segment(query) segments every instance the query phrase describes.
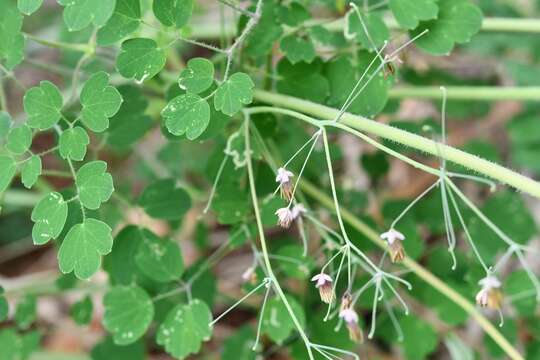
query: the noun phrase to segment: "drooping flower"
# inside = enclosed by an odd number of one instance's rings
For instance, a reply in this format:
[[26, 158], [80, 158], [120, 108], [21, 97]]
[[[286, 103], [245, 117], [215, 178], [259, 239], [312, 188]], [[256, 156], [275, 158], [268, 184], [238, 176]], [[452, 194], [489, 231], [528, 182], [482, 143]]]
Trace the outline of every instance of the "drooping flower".
[[278, 219], [278, 223], [281, 227], [285, 228], [289, 228], [289, 227], [291, 223], [294, 219], [293, 213], [289, 207], [284, 207], [286, 208], [281, 208], [276, 211], [275, 214], [277, 215]]
[[351, 308], [347, 308], [340, 311], [339, 316], [345, 323], [347, 327], [349, 334], [350, 339], [355, 342], [363, 342], [363, 337], [362, 333], [358, 324], [358, 319], [359, 321], [358, 314]]
[[252, 266], [251, 266], [245, 270], [242, 274], [242, 280], [247, 283], [248, 282], [253, 285], [254, 284], [256, 284], [257, 280], [257, 274], [254, 267]]
[[296, 219], [307, 211], [305, 207], [301, 204], [296, 204], [292, 209], [293, 220]]
[[276, 182], [280, 183], [279, 184], [281, 197], [289, 201], [290, 201], [293, 195], [293, 186], [292, 179], [294, 175], [293, 173], [283, 168], [279, 168], [277, 171]]
[[391, 259], [393, 263], [400, 262], [404, 259], [405, 255], [405, 251], [403, 247], [401, 242], [405, 240], [405, 236], [398, 231], [392, 228], [388, 231], [380, 235], [381, 238], [387, 242]]
[[333, 301], [335, 296], [333, 286], [333, 279], [327, 274], [321, 272], [321, 273], [314, 276], [311, 280], [316, 282], [315, 286], [318, 288], [321, 300], [329, 305]]
[[503, 296], [500, 288], [502, 284], [496, 276], [492, 275], [489, 275], [479, 281], [479, 285], [481, 286], [481, 290], [477, 293], [476, 298], [476, 302], [479, 306], [488, 308], [494, 310], [500, 310], [502, 304]]

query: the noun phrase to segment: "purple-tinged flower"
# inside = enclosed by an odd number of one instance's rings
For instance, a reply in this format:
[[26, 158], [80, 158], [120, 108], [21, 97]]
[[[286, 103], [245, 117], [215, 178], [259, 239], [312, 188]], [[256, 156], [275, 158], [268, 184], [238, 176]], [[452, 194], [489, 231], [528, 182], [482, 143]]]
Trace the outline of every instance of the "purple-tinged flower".
[[280, 193], [281, 197], [290, 201], [293, 195], [293, 186], [292, 179], [294, 175], [293, 173], [283, 168], [279, 168], [277, 171], [276, 182], [278, 182], [280, 187]]
[[357, 313], [351, 308], [347, 308], [340, 311], [339, 316], [345, 323], [349, 332], [349, 336], [352, 341], [359, 342], [363, 342], [363, 336], [358, 323], [359, 318]]
[[301, 204], [298, 204], [294, 206], [291, 211], [293, 216], [293, 219], [296, 219], [307, 211], [305, 207]]
[[401, 243], [401, 242], [405, 240], [405, 236], [398, 231], [392, 228], [388, 231], [380, 235], [381, 238], [387, 242], [391, 259], [393, 263], [400, 262], [404, 259], [405, 255], [405, 251]]
[[495, 310], [499, 310], [502, 305], [503, 296], [500, 289], [502, 285], [498, 278], [493, 275], [489, 275], [479, 281], [479, 285], [481, 286], [481, 290], [477, 293], [476, 298], [476, 302], [479, 306], [484, 307]]
[[327, 274], [321, 272], [321, 273], [314, 276], [311, 280], [316, 282], [315, 286], [319, 289], [320, 298], [324, 303], [331, 304], [334, 299], [333, 279]]
[[294, 218], [293, 214], [289, 207], [284, 207], [286, 208], [281, 208], [276, 211], [275, 214], [277, 215], [278, 219], [278, 223], [281, 227], [285, 228], [289, 228], [290, 225]]

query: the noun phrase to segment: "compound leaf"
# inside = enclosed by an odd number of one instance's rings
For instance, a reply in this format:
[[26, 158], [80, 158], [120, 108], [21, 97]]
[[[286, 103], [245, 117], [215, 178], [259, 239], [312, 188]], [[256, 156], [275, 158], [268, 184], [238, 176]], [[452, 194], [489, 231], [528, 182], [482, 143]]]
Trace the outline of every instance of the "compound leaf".
[[389, 6], [393, 14], [400, 26], [409, 29], [413, 29], [417, 27], [420, 21], [436, 19], [439, 9], [437, 3], [438, 0], [390, 0]]
[[238, 112], [243, 106], [251, 103], [253, 98], [253, 90], [254, 84], [249, 75], [240, 72], [234, 74], [222, 84], [218, 88], [214, 97], [214, 105], [216, 109], [227, 115], [231, 116]]
[[184, 270], [184, 265], [182, 255], [179, 246], [174, 242], [167, 239], [162, 239], [157, 236], [148, 230], [142, 228], [141, 233], [142, 240], [139, 245], [135, 257], [135, 261], [140, 271], [152, 279], [159, 282], [168, 282], [178, 280], [181, 276]]
[[183, 70], [180, 74], [178, 81], [180, 88], [189, 92], [196, 94], [200, 93], [208, 89], [213, 84], [214, 78], [214, 64], [205, 58], [195, 58], [189, 60], [187, 64], [187, 68]]
[[34, 223], [35, 223], [32, 230], [32, 236], [34, 244], [39, 245], [47, 243], [51, 239], [56, 239], [61, 233], [65, 225], [68, 213], [68, 205], [64, 200], [61, 194], [56, 192], [52, 192], [39, 201], [32, 211], [31, 218]]
[[0, 26], [0, 60], [4, 58], [6, 67], [9, 71], [19, 64], [24, 59], [24, 53], [25, 39], [21, 32], [23, 17], [12, 0], [0, 0], [0, 24], [3, 26]]
[[88, 279], [99, 269], [101, 262], [101, 255], [106, 255], [111, 251], [113, 240], [111, 233], [111, 228], [103, 222], [92, 218], [86, 218], [83, 223], [77, 224], [70, 229], [60, 247], [58, 258], [60, 270], [64, 273], [69, 273], [74, 271], [76, 276], [81, 279]]
[[161, 71], [165, 64], [166, 60], [165, 52], [159, 48], [154, 40], [143, 38], [136, 38], [123, 41], [121, 48], [121, 52], [117, 60], [117, 68], [120, 74], [127, 78], [133, 78], [142, 83], [147, 79], [151, 78]]
[[210, 324], [212, 320], [212, 313], [206, 304], [199, 299], [195, 299], [188, 304], [180, 304], [170, 310], [165, 320], [158, 329], [157, 338], [157, 343], [165, 347], [166, 352], [179, 359], [183, 359], [190, 354], [197, 353], [200, 349], [202, 342], [209, 340], [212, 334], [212, 327]]
[[187, 24], [192, 14], [193, 8], [193, 0], [155, 0], [153, 3], [153, 12], [157, 19], [165, 26], [175, 26], [176, 28], [180, 28]]
[[30, 15], [36, 11], [40, 8], [43, 2], [43, 0], [18, 0], [17, 3], [18, 8], [20, 12], [26, 15]]
[[481, 27], [483, 18], [481, 10], [477, 6], [466, 0], [439, 0], [439, 13], [437, 19], [421, 23], [412, 33], [413, 37], [425, 31], [430, 30], [416, 41], [416, 45], [423, 50], [434, 55], [448, 55], [457, 43], [461, 44], [470, 41], [471, 37], [479, 31]]
[[23, 101], [24, 109], [28, 116], [28, 126], [38, 129], [43, 130], [49, 129], [57, 123], [61, 117], [61, 109], [63, 105], [63, 101], [62, 96], [59, 90], [54, 84], [49, 81], [41, 81], [39, 86], [29, 89], [26, 93]]
[[97, 27], [104, 26], [113, 13], [116, 4], [116, 0], [57, 0], [59, 4], [65, 7], [63, 14], [64, 21], [69, 31], [78, 31], [84, 29], [92, 23]]
[[140, 0], [120, 0], [116, 2], [116, 6], [112, 15], [105, 25], [99, 29], [97, 36], [97, 41], [99, 45], [110, 45], [126, 37], [138, 29], [140, 24], [141, 12]]
[[77, 161], [82, 161], [86, 154], [87, 146], [90, 142], [89, 137], [85, 130], [81, 127], [76, 126], [76, 127], [63, 131], [59, 139], [59, 151], [61, 156], [65, 159], [69, 159]]
[[21, 176], [22, 182], [25, 187], [29, 189], [35, 184], [38, 178], [42, 172], [42, 162], [40, 156], [33, 155], [28, 159], [24, 162], [21, 168]]
[[173, 179], [166, 179], [156, 181], [145, 188], [138, 200], [139, 205], [142, 206], [147, 214], [155, 218], [170, 220], [180, 219], [187, 211], [191, 206], [191, 200], [188, 194], [184, 189], [177, 187]]
[[32, 131], [27, 125], [22, 125], [22, 126], [11, 128], [8, 134], [7, 139], [6, 148], [11, 152], [15, 154], [22, 154], [29, 150], [30, 146], [32, 142]]
[[81, 92], [82, 116], [82, 122], [94, 132], [101, 132], [107, 129], [109, 125], [109, 118], [115, 115], [118, 111], [122, 103], [122, 97], [116, 88], [108, 85], [109, 79], [109, 74], [102, 72], [98, 72], [87, 80]]
[[207, 101], [203, 99], [198, 95], [190, 93], [178, 96], [170, 101], [160, 114], [165, 120], [165, 124], [169, 132], [177, 136], [185, 133], [188, 140], [193, 140], [202, 134], [207, 127], [210, 121], [210, 107]]
[[12, 158], [8, 156], [0, 156], [0, 193], [4, 191], [9, 185], [16, 173], [17, 168], [16, 161]]
[[103, 322], [104, 326], [113, 336], [114, 343], [118, 345], [127, 345], [133, 343], [138, 339], [144, 335], [154, 316], [154, 306], [152, 300], [144, 290], [136, 286], [118, 286], [113, 288], [105, 295], [104, 300], [105, 312]]
[[307, 63], [311, 63], [315, 59], [316, 55], [315, 49], [313, 44], [310, 40], [306, 39], [293, 35], [288, 35], [281, 40], [280, 44], [280, 48], [285, 54], [292, 64], [302, 61]]
[[98, 209], [102, 202], [106, 202], [110, 197], [114, 189], [112, 175], [106, 172], [107, 164], [103, 161], [94, 161], [85, 164], [77, 171], [76, 178], [76, 183], [79, 194], [79, 199], [83, 205], [89, 209]]

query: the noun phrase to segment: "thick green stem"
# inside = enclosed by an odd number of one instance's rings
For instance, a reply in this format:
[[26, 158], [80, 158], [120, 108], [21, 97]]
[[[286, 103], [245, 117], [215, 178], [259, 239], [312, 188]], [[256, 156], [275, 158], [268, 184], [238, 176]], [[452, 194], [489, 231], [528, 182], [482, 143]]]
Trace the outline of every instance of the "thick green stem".
[[[444, 295], [470, 315], [483, 329], [506, 353], [511, 359], [518, 360], [524, 360], [522, 356], [508, 341], [491, 322], [480, 313], [472, 303], [441, 280], [415, 261], [408, 257], [403, 260], [403, 265], [408, 268], [420, 278]], [[379, 238], [379, 234], [366, 224], [357, 218], [349, 211], [342, 208], [341, 213], [344, 221], [363, 234], [371, 241], [383, 249], [387, 249], [385, 243]], [[334, 206], [333, 200], [316, 187], [305, 180], [300, 183], [303, 192], [307, 194], [316, 200], [325, 207], [332, 210]]]
[[[423, 137], [361, 116], [345, 113], [339, 122], [359, 131], [370, 133], [435, 156], [442, 156], [447, 160], [509, 185], [517, 189], [534, 196], [540, 199], [540, 183], [497, 164], [460, 150]], [[334, 119], [338, 115], [339, 110], [294, 97], [256, 90], [254, 94], [255, 99], [261, 102], [308, 114], [320, 119]]]
[[[517, 100], [524, 101], [529, 100], [536, 101], [540, 100], [540, 87], [501, 87], [479, 86], [451, 86], [447, 88], [447, 98], [452, 100], [479, 101]], [[404, 98], [416, 98], [439, 99], [443, 96], [439, 86], [421, 86], [417, 87], [407, 86], [392, 88], [388, 96], [399, 99]]]
[[[488, 17], [483, 19], [481, 31], [488, 32], [530, 33], [540, 33], [540, 19], [506, 18], [490, 18]], [[193, 31], [192, 38], [205, 39], [218, 39], [222, 36], [230, 38], [236, 35], [236, 28], [234, 24], [228, 24], [222, 28], [219, 23], [213, 23], [199, 20], [199, 22], [195, 21], [195, 23], [192, 27]], [[305, 26], [320, 24], [331, 31], [343, 31], [344, 21], [343, 19], [332, 21], [328, 19], [316, 20], [305, 22]], [[388, 26], [393, 29], [400, 29], [396, 21], [392, 17], [388, 17], [384, 19]]]

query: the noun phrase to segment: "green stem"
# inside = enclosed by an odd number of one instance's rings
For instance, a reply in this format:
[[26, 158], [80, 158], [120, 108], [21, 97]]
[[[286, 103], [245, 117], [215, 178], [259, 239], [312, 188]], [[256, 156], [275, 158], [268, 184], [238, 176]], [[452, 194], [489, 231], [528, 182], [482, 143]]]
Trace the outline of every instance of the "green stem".
[[[435, 156], [442, 156], [447, 160], [514, 187], [540, 199], [540, 183], [497, 164], [460, 150], [423, 137], [361, 116], [345, 113], [342, 117], [340, 123], [359, 131], [370, 133]], [[321, 119], [333, 119], [338, 115], [339, 110], [294, 97], [272, 93], [255, 89], [254, 96], [258, 101], [311, 115]]]
[[254, 174], [251, 155], [249, 128], [249, 115], [246, 113], [246, 119], [244, 123], [246, 156], [247, 156], [247, 167], [249, 184], [253, 207], [260, 239], [262, 254], [268, 277], [272, 280], [272, 285], [286, 308], [300, 336], [305, 344], [309, 359], [314, 360], [310, 342], [286, 297], [272, 269], [267, 246], [258, 203], [258, 199], [256, 191]]
[[[540, 100], [540, 87], [533, 86], [529, 87], [501, 87], [479, 86], [451, 86], [447, 88], [447, 98], [455, 100], [476, 101], [520, 100], [531, 100], [536, 101]], [[417, 87], [407, 86], [392, 88], [388, 96], [399, 99], [404, 98], [417, 98], [440, 99], [442, 94], [439, 86], [421, 86]]]
[[94, 52], [94, 48], [87, 44], [83, 44], [69, 43], [63, 42], [44, 39], [40, 38], [28, 33], [24, 33], [24, 35], [27, 39], [31, 39], [35, 42], [48, 47], [60, 49], [69, 50], [86, 53], [86, 54], [90, 54]]
[[[475, 306], [464, 297], [449, 286], [442, 280], [434, 275], [429, 271], [415, 261], [408, 257], [403, 260], [403, 265], [407, 267], [419, 277], [468, 313], [483, 329], [506, 353], [511, 359], [518, 360], [524, 360], [522, 356], [508, 341], [491, 322], [487, 319], [477, 310]], [[379, 234], [366, 224], [357, 218], [349, 211], [342, 208], [341, 213], [344, 221], [363, 234], [371, 241], [383, 249], [387, 249], [385, 243], [379, 238]], [[328, 209], [333, 209], [334, 204], [332, 199], [315, 186], [304, 180], [300, 185], [303, 191]]]
[[[506, 18], [488, 17], [483, 19], [481, 31], [488, 32], [530, 33], [540, 33], [540, 19], [526, 18]], [[236, 35], [236, 27], [232, 24], [228, 24], [222, 29], [218, 23], [198, 22], [196, 20], [192, 27], [193, 31], [192, 38], [203, 39], [217, 39], [223, 36], [230, 38]], [[343, 31], [344, 21], [341, 17], [339, 20], [325, 19], [319, 19], [305, 22], [302, 26], [307, 27], [319, 24], [331, 31]], [[385, 20], [386, 24], [392, 29], [401, 29], [393, 17], [387, 17]]]

